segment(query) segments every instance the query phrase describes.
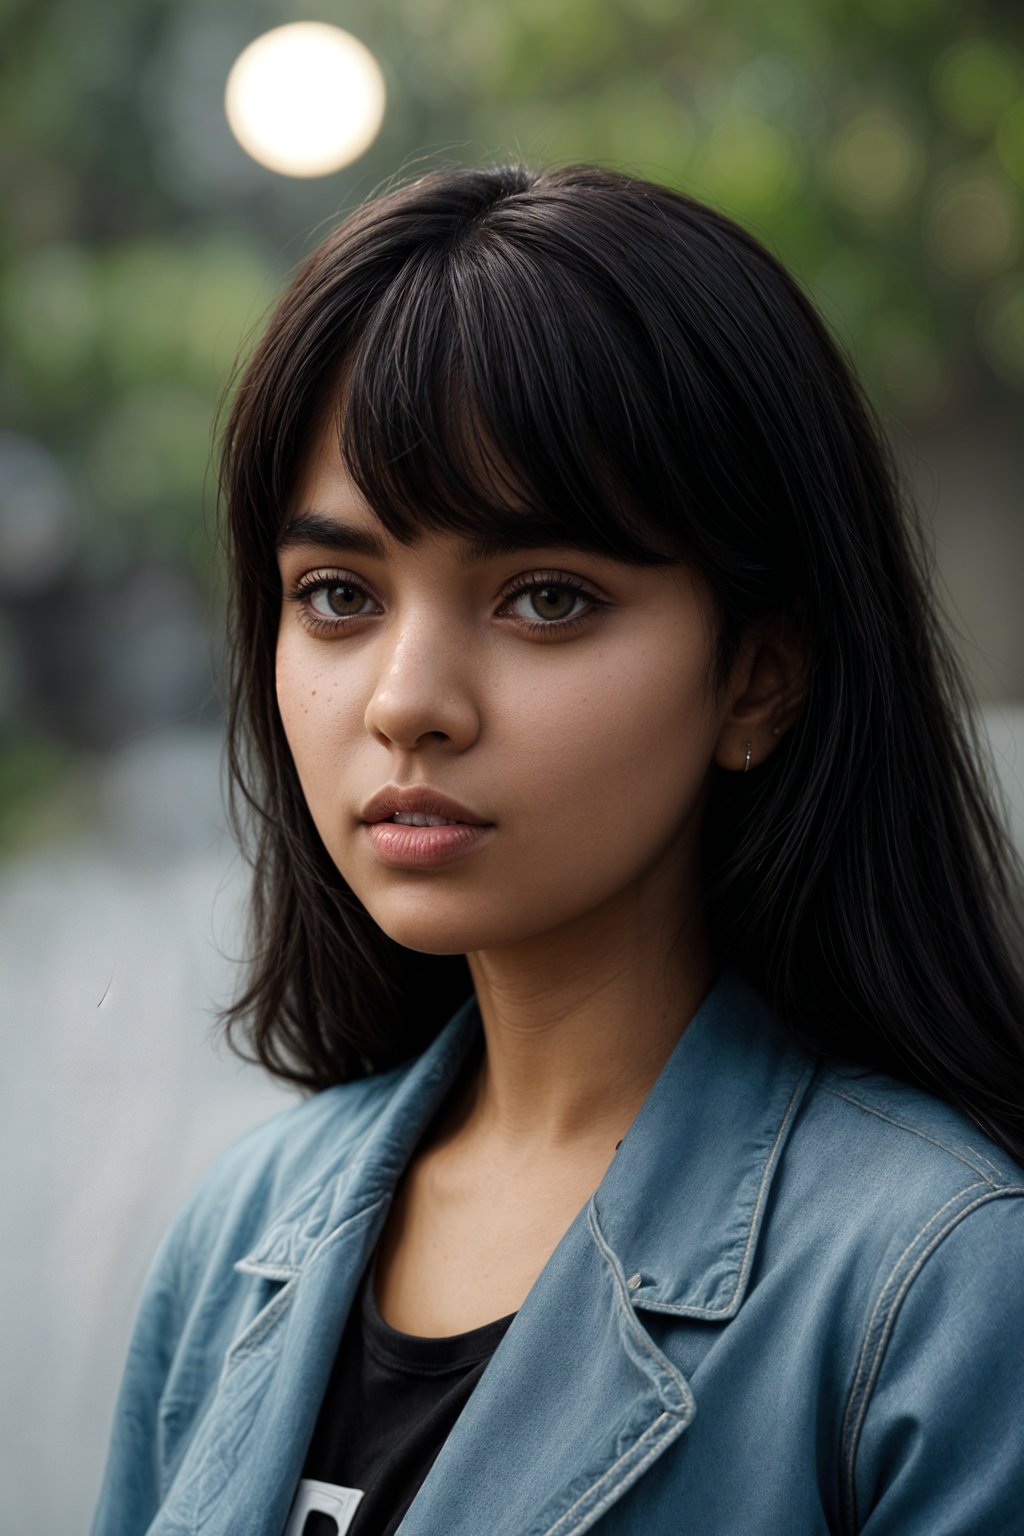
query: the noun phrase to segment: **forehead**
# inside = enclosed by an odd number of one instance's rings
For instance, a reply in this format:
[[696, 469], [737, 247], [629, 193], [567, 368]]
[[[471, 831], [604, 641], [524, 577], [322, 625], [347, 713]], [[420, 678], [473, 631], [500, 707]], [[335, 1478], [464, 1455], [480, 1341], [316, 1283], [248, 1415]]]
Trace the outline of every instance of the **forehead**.
[[[276, 539], [277, 553], [297, 547], [329, 548], [333, 551], [384, 560], [396, 541], [385, 519], [378, 517], [345, 462], [336, 425], [331, 423], [319, 433], [300, 473]], [[522, 553], [541, 548], [591, 549], [591, 542], [547, 520], [541, 529], [524, 505], [517, 512], [512, 476], [503, 476], [493, 460], [476, 455], [473, 467], [492, 494], [500, 492], [505, 515], [492, 527], [483, 513], [471, 519], [471, 527], [439, 528], [428, 518], [421, 525], [405, 511], [400, 543], [412, 548], [428, 537], [450, 540], [458, 566], [473, 567], [509, 554]]]
[[[326, 432], [321, 435], [297, 484], [295, 494], [276, 538], [276, 551], [305, 547], [329, 548], [337, 553], [357, 554], [383, 562], [393, 541], [348, 469], [335, 433]], [[539, 542], [574, 547], [570, 537], [544, 540], [528, 539], [523, 532], [483, 530], [478, 533], [414, 528], [410, 538], [402, 538], [402, 544], [417, 545], [427, 536], [449, 539], [459, 565], [478, 565], [500, 556], [539, 547]]]

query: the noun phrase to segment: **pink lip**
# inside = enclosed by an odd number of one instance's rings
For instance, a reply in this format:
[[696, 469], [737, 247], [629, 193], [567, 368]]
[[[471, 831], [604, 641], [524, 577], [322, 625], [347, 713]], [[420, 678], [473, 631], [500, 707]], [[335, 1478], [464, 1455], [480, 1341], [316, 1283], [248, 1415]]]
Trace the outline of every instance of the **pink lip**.
[[429, 827], [420, 827], [378, 820], [365, 826], [376, 855], [387, 864], [408, 867], [430, 867], [453, 862], [474, 850], [497, 830], [489, 825], [476, 826], [464, 824]]

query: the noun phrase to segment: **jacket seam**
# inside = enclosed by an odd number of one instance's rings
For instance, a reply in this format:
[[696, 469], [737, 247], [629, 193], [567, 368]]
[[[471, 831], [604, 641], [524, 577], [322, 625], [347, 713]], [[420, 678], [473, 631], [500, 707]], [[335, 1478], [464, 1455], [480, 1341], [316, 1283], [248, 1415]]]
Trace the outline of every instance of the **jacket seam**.
[[[938, 1208], [902, 1252], [882, 1286], [869, 1320], [844, 1418], [840, 1454], [843, 1476], [841, 1504], [844, 1530], [856, 1533], [856, 1457], [863, 1426], [902, 1302], [926, 1262], [952, 1230], [975, 1209], [1005, 1195], [1024, 1195], [1024, 1188], [1006, 1187], [991, 1187], [955, 1212], [927, 1242], [913, 1262], [890, 1300], [868, 1365], [871, 1341], [886, 1293], [908, 1255], [942, 1215], [980, 1185], [969, 1185]], [[850, 1416], [856, 1404], [856, 1416], [851, 1425]]]
[[253, 1277], [285, 1282], [297, 1276], [303, 1267], [299, 1264], [262, 1263], [251, 1260], [247, 1257], [236, 1261], [233, 1267], [236, 1272]]
[[[616, 1459], [573, 1503], [556, 1521], [554, 1525], [546, 1528], [543, 1536], [570, 1536], [580, 1526], [570, 1527], [565, 1524], [574, 1517], [581, 1506], [615, 1475], [620, 1467], [631, 1458], [647, 1438], [653, 1437], [665, 1420], [676, 1419], [678, 1427], [677, 1432], [685, 1428], [687, 1422], [669, 1410], [663, 1410], [631, 1446]], [[650, 1462], [660, 1454], [662, 1436], [659, 1434], [654, 1444], [650, 1446], [632, 1470], [631, 1483], [638, 1478]], [[610, 1498], [600, 1497], [594, 1515], [598, 1519], [614, 1500]]]
[[592, 1196], [588, 1212], [588, 1222], [595, 1240], [611, 1271], [616, 1286], [617, 1298], [626, 1318], [630, 1332], [661, 1376], [667, 1376], [677, 1388], [682, 1383], [683, 1404], [681, 1409], [665, 1409], [677, 1416], [684, 1417], [688, 1409], [692, 1409], [692, 1401], [687, 1403], [688, 1387], [683, 1377], [657, 1349], [636, 1316], [614, 1255], [601, 1233], [596, 1216], [596, 1210]]
[[699, 1307], [692, 1304], [649, 1301], [643, 1303], [649, 1310], [707, 1320], [713, 1320], [730, 1317], [747, 1278], [757, 1232], [780, 1147], [792, 1120], [797, 1106], [807, 1086], [809, 1074], [804, 1073], [793, 1090], [777, 1130], [763, 1170], [749, 1224], [735, 1284], [727, 1301], [719, 1307]]
[[230, 1344], [225, 1354], [221, 1377], [222, 1385], [239, 1364], [251, 1355], [274, 1325], [280, 1313], [290, 1306], [297, 1277], [293, 1277], [265, 1304], [234, 1342]]
[[373, 1211], [380, 1202], [376, 1201], [354, 1212], [317, 1243], [303, 1264], [290, 1275], [276, 1295], [271, 1298], [230, 1345], [226, 1354], [222, 1374], [222, 1381], [261, 1344], [268, 1332], [274, 1327], [281, 1312], [290, 1307], [297, 1285], [303, 1274], [315, 1266], [323, 1253], [333, 1247], [335, 1243], [348, 1235], [351, 1224]]
[[[826, 1083], [822, 1085], [824, 1091], [881, 1120], [902, 1129], [951, 1156], [976, 1174], [993, 1188], [998, 1189], [1005, 1187], [1005, 1177], [1000, 1169], [985, 1159], [987, 1167], [981, 1167], [970, 1159], [962, 1150], [937, 1139], [913, 1125], [886, 1113], [860, 1099]], [[984, 1155], [975, 1153], [979, 1157]]]
[[804, 1072], [793, 1090], [778, 1128], [763, 1170], [735, 1285], [726, 1309], [731, 1309], [746, 1282], [754, 1247], [755, 1235], [758, 1231], [767, 1196], [767, 1192], [775, 1167], [782, 1142], [793, 1118], [796, 1107], [808, 1085], [810, 1073]]

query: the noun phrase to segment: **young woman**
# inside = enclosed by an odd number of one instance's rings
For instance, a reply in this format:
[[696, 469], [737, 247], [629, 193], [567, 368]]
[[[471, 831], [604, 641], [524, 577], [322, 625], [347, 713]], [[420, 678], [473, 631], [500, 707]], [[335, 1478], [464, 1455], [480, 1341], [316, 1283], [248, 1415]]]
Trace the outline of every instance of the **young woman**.
[[382, 1536], [640, 1536], [1005, 1536], [1024, 1529], [1024, 1003], [1020, 887], [968, 702], [929, 595], [926, 552], [850, 371], [798, 287], [748, 233], [678, 192], [594, 168], [452, 170], [389, 192], [348, 217], [300, 269], [241, 379], [224, 440], [234, 606], [232, 766], [255, 828], [254, 970], [230, 1017], [262, 1064], [309, 1093], [225, 1154], [172, 1227], [150, 1274], [127, 1364], [93, 1536]]

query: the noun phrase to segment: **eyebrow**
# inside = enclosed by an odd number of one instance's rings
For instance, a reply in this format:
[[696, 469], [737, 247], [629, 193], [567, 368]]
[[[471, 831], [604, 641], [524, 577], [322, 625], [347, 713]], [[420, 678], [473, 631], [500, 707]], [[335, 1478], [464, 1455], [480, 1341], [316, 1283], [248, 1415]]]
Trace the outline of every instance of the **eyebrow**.
[[[314, 546], [328, 548], [336, 552], [354, 554], [383, 561], [387, 559], [387, 549], [383, 539], [375, 530], [359, 528], [312, 510], [307, 510], [288, 521], [283, 527], [276, 541], [277, 552], [299, 546]], [[526, 542], [514, 538], [493, 536], [462, 540], [456, 557], [458, 565], [467, 567], [483, 563], [508, 554], [521, 553], [541, 547], [556, 547]]]

